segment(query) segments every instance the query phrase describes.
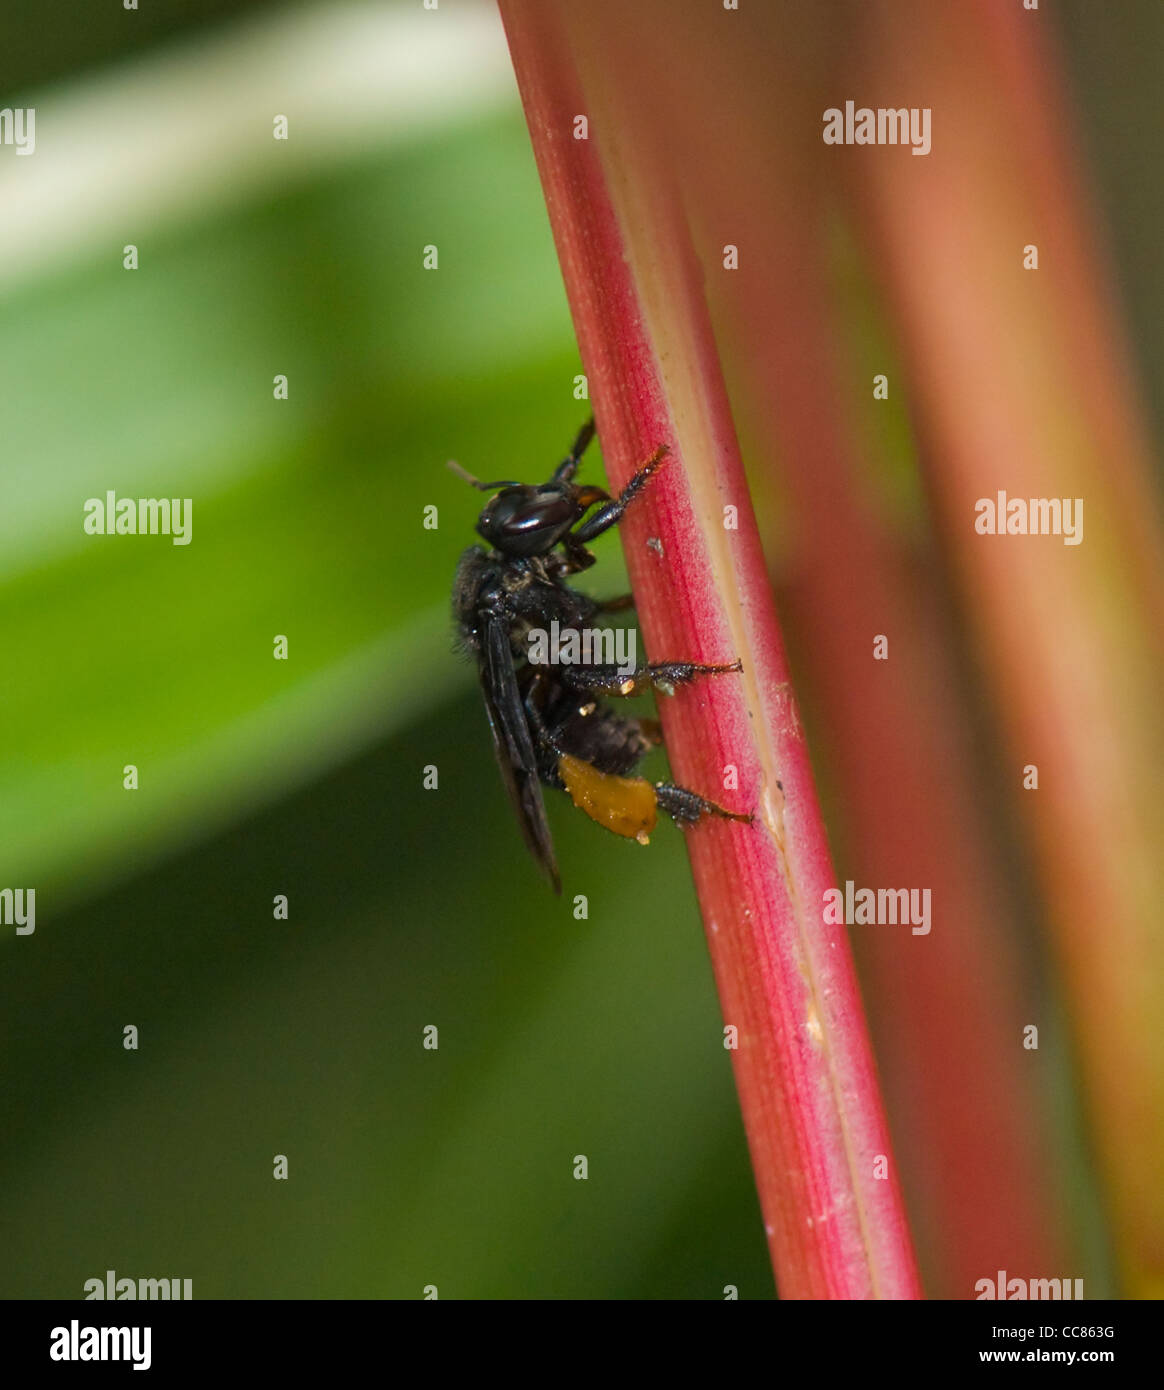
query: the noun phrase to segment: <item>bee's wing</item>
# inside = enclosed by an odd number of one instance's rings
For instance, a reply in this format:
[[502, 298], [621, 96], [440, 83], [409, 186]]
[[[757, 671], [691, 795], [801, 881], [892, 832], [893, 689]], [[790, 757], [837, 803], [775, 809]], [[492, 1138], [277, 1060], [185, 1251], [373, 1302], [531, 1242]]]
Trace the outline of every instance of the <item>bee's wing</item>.
[[527, 846], [559, 894], [562, 889], [539, 781], [535, 751], [517, 681], [507, 624], [498, 615], [480, 614], [481, 649], [480, 676], [498, 763]]

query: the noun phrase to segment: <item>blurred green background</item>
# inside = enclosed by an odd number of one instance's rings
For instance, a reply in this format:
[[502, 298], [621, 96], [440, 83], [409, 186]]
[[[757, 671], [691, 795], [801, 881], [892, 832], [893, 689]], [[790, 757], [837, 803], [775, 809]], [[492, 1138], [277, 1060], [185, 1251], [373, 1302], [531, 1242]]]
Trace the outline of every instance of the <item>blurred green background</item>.
[[[4, 1071], [0, 1158], [0, 1294], [77, 1297], [92, 1276], [192, 1277], [195, 1297], [420, 1297], [430, 1283], [445, 1297], [675, 1297], [770, 1296], [774, 1288], [680, 832], [662, 826], [649, 851], [614, 839], [555, 799], [549, 808], [566, 885], [556, 900], [524, 851], [497, 774], [473, 671], [453, 654], [447, 591], [481, 501], [443, 467], [451, 456], [482, 476], [546, 476], [590, 409], [573, 395], [578, 358], [523, 120], [491, 18], [496, 87], [454, 119], [340, 136], [319, 163], [296, 152], [316, 111], [285, 95], [291, 138], [283, 148], [260, 111], [250, 158], [278, 162], [208, 208], [151, 206], [115, 233], [2, 283], [3, 463], [0, 635], [21, 669], [0, 685], [0, 829], [5, 885], [36, 887], [36, 934], [0, 939]], [[221, 31], [163, 32], [226, 7], [189, 5], [166, 18], [73, 11], [67, 44], [37, 26], [11, 89], [38, 110], [36, 161], [47, 161], [75, 68], [97, 113], [133, 100], [139, 65], [181, 58], [215, 82]], [[123, 496], [192, 496], [193, 543], [83, 535], [82, 502], [110, 489]], [[593, 589], [614, 594], [626, 583], [616, 538], [605, 539]], [[311, 11], [268, 10], [272, 36], [315, 29]], [[415, 15], [395, 31], [386, 15], [388, 42], [413, 43]], [[133, 172], [112, 177], [108, 198], [125, 197]], [[572, 894], [589, 895], [589, 920], [574, 920]], [[126, 243], [139, 245], [140, 270], [121, 268]], [[140, 790], [122, 789], [125, 764], [139, 766]], [[421, 268], [427, 243], [439, 245], [439, 271]], [[274, 895], [289, 896], [289, 921], [273, 920]], [[289, 1181], [272, 1180], [274, 1155], [288, 1156]], [[288, 374], [289, 400], [273, 399], [274, 374]], [[439, 789], [422, 790], [424, 765], [439, 767]], [[273, 660], [274, 635], [288, 636], [289, 661]], [[122, 1048], [125, 1025], [140, 1029], [139, 1051]], [[422, 528], [424, 505], [439, 507], [439, 529]], [[589, 1157], [589, 1180], [574, 1180], [574, 1155]], [[439, 1051], [421, 1047], [428, 1024], [439, 1027]]]
[[[500, 787], [473, 672], [453, 655], [447, 589], [480, 501], [443, 468], [450, 456], [480, 476], [543, 477], [589, 410], [573, 396], [579, 364], [529, 143], [493, 12], [479, 5], [245, 6], [195, 1], [133, 13], [60, 2], [7, 20], [0, 104], [37, 106], [36, 157], [0, 162], [0, 383], [0, 651], [0, 885], [36, 888], [36, 934], [0, 934], [0, 1296], [77, 1298], [91, 1276], [191, 1277], [196, 1297], [419, 1297], [433, 1283], [444, 1297], [712, 1298], [774, 1294], [715, 995], [679, 831], [662, 825], [648, 852], [613, 838], [551, 797], [565, 896], [555, 900], [526, 856]], [[1164, 320], [1148, 241], [1150, 186], [1127, 156], [1127, 120], [1152, 111], [1152, 71], [1117, 80], [1120, 27], [1159, 24], [1160, 6], [1133, 5], [1097, 27], [1094, 7], [1068, 10], [1063, 23], [1142, 347], [1149, 351]], [[123, 496], [193, 497], [193, 543], [83, 535], [82, 503], [111, 489]], [[366, 72], [372, 37], [413, 61], [415, 84], [396, 103]], [[466, 85], [432, 55], [458, 25], [481, 79]], [[626, 582], [616, 539], [605, 539], [588, 587], [615, 594]], [[166, 126], [150, 103], [176, 66], [194, 99]], [[144, 142], [136, 164], [102, 135], [118, 121]], [[290, 140], [271, 140], [274, 113], [289, 115]], [[589, 896], [589, 920], [573, 919], [572, 894]], [[290, 660], [272, 660], [274, 635], [288, 636]], [[290, 920], [273, 920], [274, 895], [289, 896]], [[288, 1156], [289, 1181], [272, 1180], [274, 1155]], [[440, 1028], [439, 1051], [421, 1047], [426, 1024]], [[139, 246], [140, 270], [121, 267], [127, 243]], [[275, 374], [289, 376], [289, 400], [272, 398]], [[439, 271], [421, 268], [428, 243], [439, 246]], [[140, 790], [121, 787], [127, 763], [139, 767]], [[589, 1157], [589, 1180], [573, 1179], [574, 1155]], [[121, 1046], [127, 1024], [140, 1029], [139, 1051]], [[425, 765], [439, 768], [439, 789], [422, 790]]]

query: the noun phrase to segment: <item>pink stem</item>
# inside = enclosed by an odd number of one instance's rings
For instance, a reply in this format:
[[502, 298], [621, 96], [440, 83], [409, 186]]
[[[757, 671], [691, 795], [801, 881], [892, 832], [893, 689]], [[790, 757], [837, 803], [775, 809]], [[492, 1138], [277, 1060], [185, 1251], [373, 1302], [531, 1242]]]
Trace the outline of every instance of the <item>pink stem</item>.
[[[783, 1298], [918, 1297], [920, 1289], [845, 928], [824, 922], [823, 903], [835, 880], [767, 576], [685, 219], [635, 93], [600, 80], [616, 36], [602, 5], [588, 6], [583, 25], [560, 0], [500, 0], [612, 483], [619, 487], [660, 443], [669, 443], [673, 456], [621, 528], [644, 633], [652, 656], [722, 662], [742, 657], [746, 669], [678, 692], [660, 711], [677, 780], [735, 809], [755, 810], [754, 825], [706, 820], [689, 832], [687, 841], [726, 1023], [739, 1031], [733, 1064], [779, 1290]], [[595, 138], [576, 139], [574, 117], [586, 113]]]

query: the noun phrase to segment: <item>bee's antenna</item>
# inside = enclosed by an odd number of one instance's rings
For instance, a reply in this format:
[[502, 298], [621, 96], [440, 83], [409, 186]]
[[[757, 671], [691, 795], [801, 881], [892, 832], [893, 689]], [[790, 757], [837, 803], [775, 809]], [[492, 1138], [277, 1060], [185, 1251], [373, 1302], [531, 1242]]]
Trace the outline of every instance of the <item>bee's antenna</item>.
[[481, 482], [469, 473], [453, 460], [449, 460], [446, 464], [448, 468], [464, 481], [479, 490], [485, 491], [514, 486], [521, 486], [517, 482], [508, 481]]
[[464, 469], [454, 460], [447, 460], [447, 467], [455, 474], [463, 480], [475, 488], [484, 490], [485, 485]]

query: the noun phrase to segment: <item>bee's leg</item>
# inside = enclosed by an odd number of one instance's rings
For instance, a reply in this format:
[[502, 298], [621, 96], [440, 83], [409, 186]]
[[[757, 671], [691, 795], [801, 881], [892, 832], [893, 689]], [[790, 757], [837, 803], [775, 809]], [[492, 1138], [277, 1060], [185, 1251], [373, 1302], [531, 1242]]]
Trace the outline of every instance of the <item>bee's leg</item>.
[[651, 687], [665, 694], [672, 694], [676, 686], [686, 684], [702, 675], [716, 675], [741, 671], [742, 663], [738, 660], [732, 664], [709, 665], [687, 662], [672, 662], [652, 663], [633, 671], [623, 672], [615, 665], [569, 665], [561, 667], [561, 676], [564, 683], [574, 688], [612, 696], [630, 696], [643, 693]]
[[[523, 698], [524, 706], [536, 743], [557, 756], [567, 753], [588, 761], [597, 760], [610, 771], [611, 753], [615, 753], [612, 766], [620, 772], [630, 771], [650, 748], [661, 746], [663, 742], [661, 725], [655, 718], [615, 716], [587, 697], [591, 692], [578, 691], [574, 701], [558, 713], [557, 719], [548, 722], [542, 707], [544, 672], [538, 671], [533, 677]], [[612, 745], [611, 729], [618, 729], [616, 750]], [[579, 715], [585, 716], [582, 723], [576, 722]]]
[[653, 747], [661, 747], [664, 741], [661, 724], [658, 720], [647, 718], [638, 718], [627, 722], [632, 723], [643, 739]]
[[544, 690], [547, 675], [543, 669], [529, 668], [532, 672], [523, 695], [523, 705], [538, 752], [546, 749], [553, 761], [563, 752], [557, 738], [558, 729], [549, 727], [543, 712]]
[[606, 502], [571, 533], [571, 539], [583, 545], [619, 522], [627, 508], [650, 478], [663, 463], [669, 452], [668, 445], [661, 445], [635, 473], [617, 498]]
[[628, 593], [603, 601], [598, 601], [596, 611], [598, 613], [610, 613], [623, 611], [635, 608], [635, 599], [633, 594]]
[[561, 556], [554, 555], [552, 568], [557, 575], [568, 576], [589, 569], [595, 562], [597, 557], [569, 533], [561, 541], [565, 554]]
[[706, 815], [711, 815], [751, 824], [754, 820], [754, 814], [732, 812], [690, 790], [666, 783], [656, 783], [655, 788], [657, 805], [681, 825], [693, 824]]
[[646, 844], [656, 824], [657, 812], [661, 809], [682, 825], [693, 824], [708, 815], [749, 823], [753, 820], [752, 815], [732, 812], [686, 789], [663, 783], [652, 784], [642, 777], [630, 777], [603, 772], [588, 761], [565, 752], [559, 759], [553, 780], [568, 792], [575, 805], [599, 824], [616, 834]]
[[575, 475], [582, 455], [595, 435], [595, 424], [592, 416], [581, 428], [566, 458], [559, 464], [552, 477], [553, 483], [570, 482]]

